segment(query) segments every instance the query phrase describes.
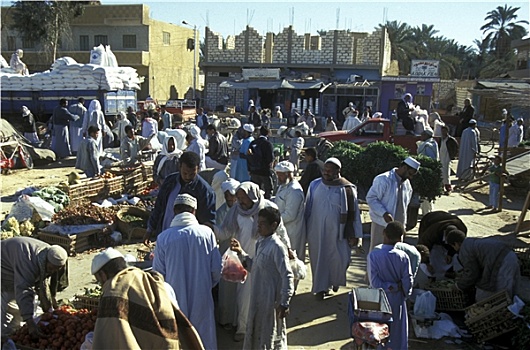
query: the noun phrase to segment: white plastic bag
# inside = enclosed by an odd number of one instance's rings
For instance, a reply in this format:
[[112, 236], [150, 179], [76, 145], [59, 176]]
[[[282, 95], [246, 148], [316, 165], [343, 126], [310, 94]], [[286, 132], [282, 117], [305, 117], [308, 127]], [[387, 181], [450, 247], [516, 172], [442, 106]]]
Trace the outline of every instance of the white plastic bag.
[[414, 305], [414, 316], [421, 316], [427, 318], [435, 318], [436, 298], [430, 291], [428, 291], [416, 297], [416, 301]]
[[289, 260], [294, 277], [295, 280], [302, 280], [306, 278], [307, 272], [307, 268], [303, 261], [302, 261], [296, 256], [296, 252], [293, 251], [294, 257], [294, 259]]

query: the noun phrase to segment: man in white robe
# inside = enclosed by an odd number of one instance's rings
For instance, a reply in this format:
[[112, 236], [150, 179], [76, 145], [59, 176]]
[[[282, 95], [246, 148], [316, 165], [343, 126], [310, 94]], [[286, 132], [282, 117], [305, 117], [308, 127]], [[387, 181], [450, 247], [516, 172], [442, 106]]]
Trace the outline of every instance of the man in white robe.
[[449, 135], [449, 131], [448, 127], [444, 125], [441, 129], [442, 136], [440, 140], [439, 152], [441, 165], [442, 165], [442, 181], [446, 192], [450, 192], [452, 189], [450, 178], [451, 168], [451, 161], [456, 157], [458, 153], [458, 149], [459, 145], [455, 138]]
[[475, 119], [471, 119], [469, 122], [470, 126], [463, 131], [461, 136], [459, 152], [459, 157], [456, 175], [458, 179], [463, 180], [468, 180], [468, 178], [472, 173], [470, 169], [474, 167], [474, 162], [476, 157], [480, 151], [480, 147], [479, 143], [480, 139], [480, 133], [476, 126], [477, 123]]
[[330, 294], [330, 289], [336, 292], [340, 286], [346, 286], [346, 272], [350, 262], [351, 248], [357, 246], [362, 236], [362, 225], [358, 204], [356, 187], [340, 175], [341, 163], [337, 158], [330, 158], [325, 162], [322, 177], [311, 182], [307, 195], [305, 213], [307, 237], [313, 279], [311, 292], [321, 299]]
[[274, 169], [277, 175], [279, 184], [276, 195], [273, 199], [280, 211], [282, 220], [286, 228], [292, 248], [296, 252], [297, 256], [301, 261], [305, 261], [306, 241], [306, 228], [303, 214], [305, 207], [304, 202], [305, 198], [302, 187], [297, 180], [293, 178], [294, 167], [292, 163], [288, 161], [282, 161], [276, 165]]
[[513, 124], [509, 129], [508, 143], [508, 147], [518, 147], [519, 144], [523, 141], [524, 131], [524, 119], [522, 118], [518, 118], [516, 123]]
[[197, 208], [197, 199], [187, 194], [179, 194], [176, 199], [174, 205], [175, 217], [172, 222], [170, 228], [162, 232], [158, 237], [154, 254], [153, 269], [161, 273], [174, 290], [181, 310], [186, 315], [197, 330], [206, 349], [217, 349], [215, 318], [214, 313], [214, 304], [212, 294], [212, 288], [219, 282], [222, 266], [221, 257], [214, 234], [210, 228], [199, 224], [195, 216], [195, 212]]
[[[257, 229], [259, 211], [266, 207], [272, 207], [277, 208], [276, 204], [264, 198], [263, 194], [257, 184], [249, 181], [240, 184], [236, 192], [237, 202], [229, 211], [222, 224], [214, 227], [215, 234], [220, 241], [232, 238], [236, 238], [240, 243], [244, 251], [248, 252], [250, 258], [254, 258], [256, 242], [259, 236]], [[237, 329], [233, 339], [236, 341], [242, 341], [245, 336], [251, 296], [252, 272], [247, 276], [246, 283], [237, 285], [236, 301], [237, 307]], [[281, 221], [276, 231], [280, 239], [288, 249], [290, 244], [285, 227]]]
[[271, 206], [260, 210], [258, 217], [258, 230], [260, 237], [256, 244], [256, 253], [254, 258], [250, 258], [248, 254], [243, 251], [238, 241], [233, 239], [231, 243], [231, 249], [237, 252], [238, 256], [244, 267], [254, 275], [251, 286], [251, 306], [249, 310], [248, 322], [243, 349], [288, 349], [287, 342], [287, 335], [285, 318], [289, 312], [289, 302], [294, 292], [293, 275], [289, 262], [288, 251], [275, 232], [281, 220], [280, 212]]
[[[218, 322], [227, 330], [231, 329], [236, 319], [236, 309], [234, 301], [236, 298], [237, 285], [238, 284], [220, 279], [219, 286], [218, 305], [217, 309], [218, 313]], [[235, 204], [237, 200], [236, 195], [236, 191], [240, 184], [238, 181], [231, 178], [221, 183], [221, 189], [223, 193], [222, 197], [224, 202], [216, 211], [215, 216], [215, 221], [216, 225], [221, 226], [228, 212]], [[226, 250], [230, 248], [230, 239], [219, 240], [219, 249], [222, 256]]]

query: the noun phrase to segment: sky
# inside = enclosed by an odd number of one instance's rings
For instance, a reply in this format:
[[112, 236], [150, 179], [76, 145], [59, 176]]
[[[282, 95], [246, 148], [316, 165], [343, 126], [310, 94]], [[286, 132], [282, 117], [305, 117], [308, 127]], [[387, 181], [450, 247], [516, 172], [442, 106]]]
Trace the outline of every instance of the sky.
[[277, 1], [231, 1], [227, 0], [215, 2], [198, 0], [192, 2], [160, 0], [156, 1], [142, 0], [101, 0], [102, 4], [145, 4], [149, 6], [151, 18], [180, 25], [184, 20], [200, 29], [200, 38], [204, 38], [204, 29], [207, 25], [212, 31], [222, 34], [225, 39], [229, 35], [240, 34], [248, 23], [263, 35], [267, 32], [280, 33], [283, 28], [292, 24], [298, 36], [307, 33], [317, 34], [317, 30], [348, 29], [352, 31], [371, 32], [382, 22], [395, 20], [415, 27], [423, 24], [434, 25], [434, 29], [438, 31], [437, 35], [456, 40], [461, 45], [472, 46], [475, 39], [480, 39], [484, 36], [480, 28], [484, 23], [488, 12], [506, 4], [512, 7], [520, 7], [517, 20], [530, 20], [530, 7], [528, 1], [518, 1], [502, 2], [490, 0], [447, 1], [443, 2], [429, 1], [360, 1], [356, 0], [339, 2], [305, 0]]

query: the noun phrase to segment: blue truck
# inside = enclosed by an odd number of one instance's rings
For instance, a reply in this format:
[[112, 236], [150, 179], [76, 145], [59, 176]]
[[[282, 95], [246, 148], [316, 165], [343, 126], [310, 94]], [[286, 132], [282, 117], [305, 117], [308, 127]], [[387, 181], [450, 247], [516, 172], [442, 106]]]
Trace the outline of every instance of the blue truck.
[[67, 98], [68, 104], [77, 103], [78, 98], [82, 97], [86, 99], [85, 107], [88, 107], [90, 101], [96, 99], [100, 101], [104, 114], [108, 119], [113, 120], [119, 111], [126, 111], [127, 107], [131, 106], [136, 110], [137, 100], [136, 90], [116, 90], [112, 91], [102, 90], [85, 90], [81, 89], [77, 90], [21, 91], [13, 91], [2, 89], [0, 93], [1, 95], [1, 112], [3, 117], [19, 116], [22, 106], [27, 106], [31, 111], [38, 121], [46, 122], [52, 114], [55, 107], [57, 107], [61, 98]]

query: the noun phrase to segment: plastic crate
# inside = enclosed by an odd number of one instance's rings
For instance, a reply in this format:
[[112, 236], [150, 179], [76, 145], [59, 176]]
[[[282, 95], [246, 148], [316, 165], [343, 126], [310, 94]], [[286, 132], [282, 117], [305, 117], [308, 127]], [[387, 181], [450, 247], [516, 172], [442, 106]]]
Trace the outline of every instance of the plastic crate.
[[454, 290], [449, 288], [445, 288], [433, 287], [427, 286], [425, 289], [432, 292], [432, 293], [436, 298], [436, 311], [462, 311], [468, 306], [469, 300], [464, 292], [458, 290]]
[[518, 258], [520, 266], [521, 275], [530, 277], [530, 247], [513, 247], [513, 249]]
[[350, 331], [355, 322], [371, 322], [384, 323], [388, 324], [392, 322], [392, 311], [385, 292], [381, 289], [365, 288], [359, 287], [361, 288], [353, 288], [351, 292], [349, 292], [349, 301], [348, 310], [350, 325]]
[[[476, 339], [480, 343], [493, 339], [501, 335], [509, 332], [517, 328], [519, 320], [507, 308], [511, 303], [511, 299], [506, 291], [502, 291], [482, 301], [472, 305], [466, 309], [466, 317], [465, 324]], [[480, 314], [468, 317], [472, 309], [477, 310], [478, 307], [482, 311]]]
[[83, 309], [81, 308], [87, 309], [92, 311], [93, 310], [98, 308], [100, 298], [91, 297], [76, 295], [74, 301], [74, 306], [78, 309]]

